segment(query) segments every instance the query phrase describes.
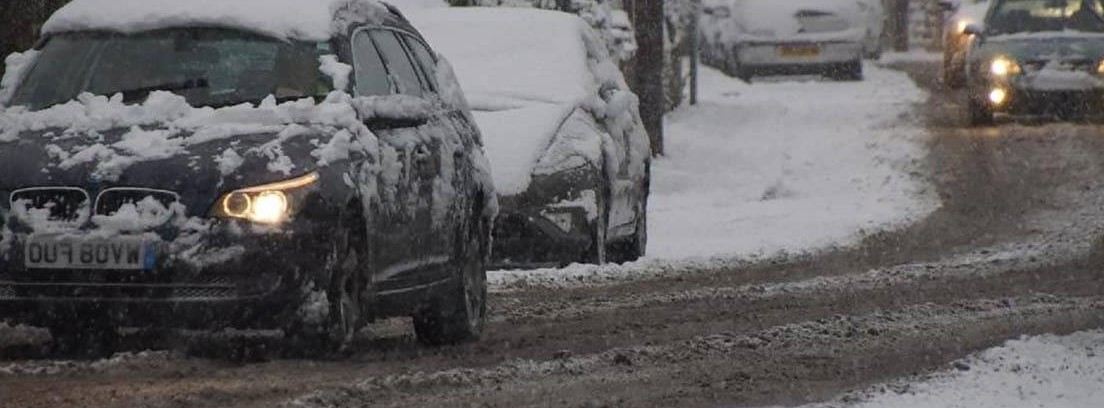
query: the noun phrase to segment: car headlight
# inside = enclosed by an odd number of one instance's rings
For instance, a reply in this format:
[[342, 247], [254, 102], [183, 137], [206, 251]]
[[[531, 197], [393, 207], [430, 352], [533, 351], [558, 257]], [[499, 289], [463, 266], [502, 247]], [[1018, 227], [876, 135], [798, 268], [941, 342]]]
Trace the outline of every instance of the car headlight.
[[1103, 60], [1099, 62], [1096, 68], [1096, 72], [1101, 75], [1104, 75], [1104, 60]]
[[989, 69], [990, 73], [998, 77], [1003, 77], [1020, 74], [1022, 69], [1018, 63], [1007, 57], [1001, 56], [993, 59], [990, 64]]
[[308, 187], [316, 183], [319, 177], [316, 172], [295, 178], [279, 182], [235, 190], [223, 195], [219, 200], [214, 209], [215, 216], [226, 218], [235, 218], [263, 224], [278, 224], [289, 218], [297, 208], [306, 192], [309, 191]]
[[966, 18], [962, 18], [957, 21], [956, 28], [956, 32], [959, 34], [963, 34], [968, 26], [973, 22]]

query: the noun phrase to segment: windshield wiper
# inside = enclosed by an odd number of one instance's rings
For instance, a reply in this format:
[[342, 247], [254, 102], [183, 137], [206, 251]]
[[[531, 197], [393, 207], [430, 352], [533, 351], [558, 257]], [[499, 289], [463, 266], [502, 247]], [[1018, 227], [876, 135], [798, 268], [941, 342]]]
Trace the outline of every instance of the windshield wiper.
[[209, 81], [205, 78], [196, 78], [173, 82], [168, 82], [156, 85], [126, 90], [116, 91], [123, 94], [123, 103], [136, 102], [145, 98], [153, 91], [178, 91], [182, 90], [204, 88], [209, 87]]

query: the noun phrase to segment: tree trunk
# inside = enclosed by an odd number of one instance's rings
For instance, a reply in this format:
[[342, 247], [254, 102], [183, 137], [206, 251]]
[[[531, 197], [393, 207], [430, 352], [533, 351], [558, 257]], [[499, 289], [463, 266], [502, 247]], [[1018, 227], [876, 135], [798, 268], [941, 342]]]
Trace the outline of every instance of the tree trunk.
[[651, 139], [653, 157], [663, 155], [663, 116], [665, 112], [665, 89], [663, 77], [664, 57], [664, 12], [662, 0], [634, 0], [632, 12], [638, 49], [635, 56], [631, 86], [640, 99], [640, 111], [645, 128]]

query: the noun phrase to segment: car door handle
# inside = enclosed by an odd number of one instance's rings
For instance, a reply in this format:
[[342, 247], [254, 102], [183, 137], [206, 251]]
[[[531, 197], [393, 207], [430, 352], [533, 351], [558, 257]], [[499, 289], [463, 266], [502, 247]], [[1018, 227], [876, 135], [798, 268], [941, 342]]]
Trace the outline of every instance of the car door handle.
[[414, 149], [413, 156], [414, 162], [413, 166], [418, 176], [425, 178], [434, 178], [438, 173], [438, 160], [426, 145], [419, 145]]

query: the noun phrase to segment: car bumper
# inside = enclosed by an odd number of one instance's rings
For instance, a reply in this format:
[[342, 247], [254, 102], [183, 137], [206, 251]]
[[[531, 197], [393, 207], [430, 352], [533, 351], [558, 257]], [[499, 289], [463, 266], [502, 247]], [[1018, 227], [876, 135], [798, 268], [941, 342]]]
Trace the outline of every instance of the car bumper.
[[256, 329], [281, 328], [298, 316], [310, 284], [325, 257], [325, 241], [308, 238], [309, 234], [296, 234], [290, 229], [264, 233], [232, 232], [225, 228], [201, 236], [183, 245], [161, 241], [148, 245], [156, 254], [147, 270], [30, 269], [24, 266], [26, 234], [13, 234], [7, 253], [0, 260], [0, 319], [40, 326], [51, 326], [75, 317], [107, 319], [115, 325], [174, 329], [215, 329], [228, 327]]
[[[985, 87], [975, 88], [972, 96], [978, 100], [986, 101], [994, 112], [1018, 115], [1060, 113], [1070, 113], [1092, 115], [1101, 113], [1104, 108], [1104, 88], [1088, 84], [1080, 86], [1066, 88], [1040, 87], [1034, 86], [1028, 81], [1019, 80], [1008, 82], [991, 82]], [[1003, 90], [1006, 95], [1003, 101], [997, 102], [990, 98], [990, 93], [997, 89]]]
[[[856, 61], [861, 59], [863, 46], [860, 42], [826, 42], [822, 43], [806, 42], [757, 42], [741, 44], [735, 47], [735, 52], [742, 67], [761, 72], [777, 72], [781, 73], [796, 72], [815, 72], [844, 63]], [[815, 49], [817, 53], [807, 52], [802, 55], [786, 55], [800, 52], [784, 50], [803, 50], [810, 50]]]
[[[569, 210], [565, 209], [553, 217], [561, 217], [561, 220], [554, 221], [538, 211], [501, 211], [495, 224], [491, 267], [495, 269], [550, 267], [561, 266], [577, 261], [583, 261], [593, 242], [590, 232], [584, 227], [588, 222], [587, 217], [582, 209]], [[571, 224], [580, 226], [564, 230], [562, 219], [571, 219]]]

